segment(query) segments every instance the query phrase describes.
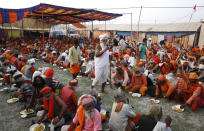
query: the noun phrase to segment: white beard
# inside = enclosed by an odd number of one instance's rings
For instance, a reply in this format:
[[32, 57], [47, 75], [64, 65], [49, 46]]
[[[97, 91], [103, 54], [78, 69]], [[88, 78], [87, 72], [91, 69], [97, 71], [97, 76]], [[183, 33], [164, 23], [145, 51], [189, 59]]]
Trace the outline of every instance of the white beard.
[[106, 47], [106, 44], [104, 43], [100, 43], [100, 45], [103, 51]]
[[85, 118], [89, 119], [89, 120], [93, 118], [94, 116], [94, 109], [91, 110], [93, 111], [88, 111], [84, 110], [85, 116]]

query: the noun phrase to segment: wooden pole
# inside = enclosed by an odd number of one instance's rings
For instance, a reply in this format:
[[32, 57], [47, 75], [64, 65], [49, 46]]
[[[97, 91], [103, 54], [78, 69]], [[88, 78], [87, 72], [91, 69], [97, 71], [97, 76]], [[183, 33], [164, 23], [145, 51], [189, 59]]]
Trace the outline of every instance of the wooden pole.
[[132, 11], [131, 13], [131, 40], [133, 40], [133, 30], [132, 27], [133, 29], [132, 25], [133, 27], [132, 22]]
[[68, 31], [68, 36], [70, 36], [69, 24], [68, 23], [68, 28], [67, 33]]
[[106, 32], [106, 20], [105, 22], [105, 34]]
[[50, 41], [50, 35], [51, 25], [49, 20], [49, 16], [48, 18], [48, 23], [49, 27], [48, 34], [48, 38]]
[[67, 23], [66, 24], [66, 38], [68, 35]]
[[24, 41], [24, 27], [23, 18], [22, 21], [22, 38]]
[[139, 15], [138, 24], [138, 41], [139, 39], [139, 26], [141, 14], [142, 10], [142, 6], [141, 6]]
[[93, 39], [93, 19], [92, 22], [92, 34], [91, 39]]
[[93, 20], [92, 22], [92, 33], [93, 31]]
[[44, 44], [44, 22], [43, 11], [42, 14], [42, 24], [43, 36], [43, 49], [45, 45]]
[[11, 38], [13, 38], [13, 34], [11, 24], [10, 22], [11, 34]]

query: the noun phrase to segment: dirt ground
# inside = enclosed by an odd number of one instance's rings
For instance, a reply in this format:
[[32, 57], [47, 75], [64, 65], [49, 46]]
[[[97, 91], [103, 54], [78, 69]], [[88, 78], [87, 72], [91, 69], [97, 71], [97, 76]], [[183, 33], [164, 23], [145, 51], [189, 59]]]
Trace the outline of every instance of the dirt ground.
[[[189, 107], [186, 107], [184, 112], [180, 113], [179, 113], [172, 111], [171, 107], [176, 104], [180, 104], [178, 102], [170, 101], [163, 99], [162, 98], [159, 105], [162, 106], [163, 112], [163, 119], [168, 115], [172, 116], [173, 121], [171, 126], [173, 131], [204, 131], [204, 109], [202, 108], [198, 109], [196, 112], [192, 112]], [[0, 92], [0, 131], [28, 131], [30, 126], [32, 125], [32, 121], [36, 120], [36, 118], [35, 117], [24, 119], [20, 118], [20, 113], [18, 113], [24, 109], [24, 103], [20, 103], [20, 102], [12, 104], [7, 104], [7, 99], [11, 98], [11, 93]], [[129, 94], [126, 95], [129, 97], [130, 103], [134, 108], [136, 112], [140, 112], [138, 113], [144, 114], [148, 112], [149, 108], [152, 104], [147, 101], [151, 98], [147, 96], [135, 99]], [[66, 85], [68, 84], [68, 80], [71, 79], [71, 74], [67, 71], [63, 71], [63, 70], [41, 61], [36, 61], [36, 66], [35, 64], [36, 69], [39, 67], [51, 67], [55, 70], [54, 75], [54, 77], [62, 82]], [[113, 89], [112, 89], [108, 86], [104, 89], [109, 93], [106, 94], [102, 94], [102, 108], [107, 110], [111, 112], [112, 105], [113, 101]], [[78, 96], [80, 96], [85, 93], [88, 93], [90, 89], [91, 84], [91, 80], [85, 77], [81, 77], [83, 78], [78, 78], [79, 82], [78, 87], [76, 87], [76, 91]], [[100, 91], [100, 86], [96, 86], [97, 91]], [[49, 130], [46, 126], [46, 130], [48, 131]], [[1, 88], [5, 87], [6, 86], [2, 86]]]

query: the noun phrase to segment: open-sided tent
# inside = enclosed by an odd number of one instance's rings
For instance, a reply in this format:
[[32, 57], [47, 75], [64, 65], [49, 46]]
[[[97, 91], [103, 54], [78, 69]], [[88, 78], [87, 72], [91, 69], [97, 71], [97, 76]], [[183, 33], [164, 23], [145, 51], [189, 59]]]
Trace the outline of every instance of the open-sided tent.
[[29, 18], [42, 20], [45, 23], [49, 23], [54, 25], [57, 24], [68, 24], [84, 22], [99, 20], [97, 21], [103, 21], [110, 20], [123, 15], [119, 14], [116, 14], [104, 12], [99, 11], [91, 9], [79, 9], [67, 7], [58, 6], [47, 4], [42, 3], [40, 4], [29, 8], [19, 9], [8, 9], [0, 8], [0, 24], [9, 23], [13, 23], [17, 21], [21, 20], [24, 18]]

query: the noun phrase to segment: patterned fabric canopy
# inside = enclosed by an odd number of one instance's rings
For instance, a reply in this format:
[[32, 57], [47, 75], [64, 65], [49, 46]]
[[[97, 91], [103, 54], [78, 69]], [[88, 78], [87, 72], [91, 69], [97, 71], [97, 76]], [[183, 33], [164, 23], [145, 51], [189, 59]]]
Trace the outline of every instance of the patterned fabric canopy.
[[116, 14], [104, 12], [99, 11], [91, 9], [79, 9], [66, 7], [58, 6], [47, 4], [42, 3], [42, 4], [37, 5], [29, 8], [19, 9], [8, 9], [0, 8], [0, 23], [13, 23], [24, 18], [32, 18], [42, 20], [43, 18], [43, 22], [53, 24], [69, 24], [82, 22], [95, 21], [93, 20], [103, 21], [110, 20], [123, 15], [119, 14]]

